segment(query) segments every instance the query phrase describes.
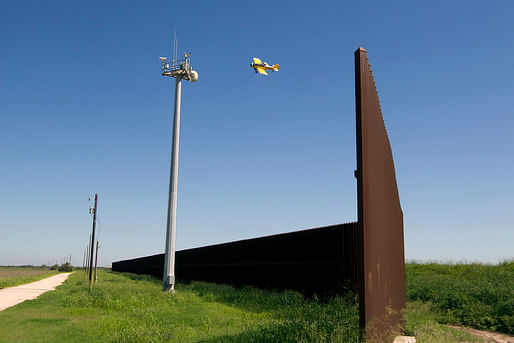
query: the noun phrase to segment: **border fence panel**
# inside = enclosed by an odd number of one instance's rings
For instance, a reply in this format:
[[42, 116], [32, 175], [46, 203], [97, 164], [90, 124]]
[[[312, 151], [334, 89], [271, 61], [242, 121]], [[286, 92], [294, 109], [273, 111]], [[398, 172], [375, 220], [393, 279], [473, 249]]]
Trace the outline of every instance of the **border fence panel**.
[[[357, 223], [342, 224], [262, 237], [178, 251], [176, 253], [176, 276], [178, 281], [188, 281], [197, 280], [229, 284], [238, 286], [247, 285], [264, 288], [277, 289], [294, 289], [310, 293], [333, 293], [349, 288], [356, 290], [357, 284], [356, 257]], [[113, 271], [152, 275], [161, 279], [164, 265], [164, 253], [140, 258], [115, 262], [112, 265]]]

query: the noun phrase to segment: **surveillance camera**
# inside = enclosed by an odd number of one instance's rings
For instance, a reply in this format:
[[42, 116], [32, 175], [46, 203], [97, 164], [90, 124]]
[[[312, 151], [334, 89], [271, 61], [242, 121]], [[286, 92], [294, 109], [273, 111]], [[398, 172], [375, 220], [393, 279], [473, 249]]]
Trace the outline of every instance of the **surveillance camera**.
[[167, 57], [159, 57], [160, 60], [163, 61], [167, 60]]
[[195, 71], [191, 71], [190, 76], [190, 81], [193, 82], [197, 81], [199, 76], [198, 74], [199, 73]]

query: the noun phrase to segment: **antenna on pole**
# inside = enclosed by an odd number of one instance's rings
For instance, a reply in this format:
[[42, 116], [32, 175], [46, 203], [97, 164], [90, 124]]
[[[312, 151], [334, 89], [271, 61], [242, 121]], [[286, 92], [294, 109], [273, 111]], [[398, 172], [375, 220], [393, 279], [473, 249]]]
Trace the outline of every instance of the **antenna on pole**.
[[176, 30], [174, 31], [173, 42], [172, 59], [172, 65], [175, 65], [177, 58], [177, 47], [178, 43], [177, 41]]
[[175, 45], [176, 39], [175, 37], [176, 33], [174, 30], [173, 38], [172, 55], [172, 65], [174, 64], [175, 60]]
[[172, 58], [172, 63], [168, 64], [167, 57], [160, 57], [162, 70], [160, 75], [173, 77], [179, 80], [184, 79], [189, 81], [194, 82], [198, 80], [198, 72], [192, 69], [190, 59], [191, 53], [184, 53], [184, 59], [178, 59], [178, 37], [176, 36], [176, 32], [174, 32], [174, 36]]
[[163, 291], [174, 291], [175, 279], [175, 248], [176, 226], [177, 193], [178, 183], [178, 168], [179, 146], [180, 122], [181, 92], [181, 83], [182, 79], [194, 82], [198, 80], [198, 73], [192, 69], [190, 61], [190, 53], [184, 53], [184, 59], [178, 60], [178, 39], [175, 31], [174, 34], [172, 60], [171, 66], [167, 61], [167, 57], [160, 57], [162, 70], [161, 75], [176, 78], [175, 99], [173, 129], [172, 147], [170, 177], [167, 222], [165, 250], [165, 256], [163, 278]]

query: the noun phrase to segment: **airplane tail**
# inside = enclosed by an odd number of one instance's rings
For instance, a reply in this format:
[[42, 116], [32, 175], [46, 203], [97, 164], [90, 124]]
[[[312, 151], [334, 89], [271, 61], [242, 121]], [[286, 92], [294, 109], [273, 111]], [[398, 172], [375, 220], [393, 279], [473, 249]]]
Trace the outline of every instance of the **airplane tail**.
[[279, 71], [279, 64], [276, 64], [272, 66], [273, 70], [275, 71]]

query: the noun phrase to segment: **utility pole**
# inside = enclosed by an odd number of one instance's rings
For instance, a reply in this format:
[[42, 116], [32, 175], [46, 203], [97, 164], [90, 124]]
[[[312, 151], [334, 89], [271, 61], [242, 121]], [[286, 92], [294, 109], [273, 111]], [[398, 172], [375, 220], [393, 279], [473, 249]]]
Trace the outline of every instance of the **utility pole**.
[[95, 259], [94, 276], [94, 283], [96, 283], [97, 279], [97, 271], [98, 255], [99, 243], [97, 239], [96, 246], [96, 254]]
[[177, 60], [176, 55], [177, 46], [175, 36], [172, 64], [167, 63], [167, 57], [160, 57], [162, 65], [162, 71], [160, 75], [174, 77], [176, 80], [173, 130], [171, 162], [169, 190], [168, 208], [164, 266], [163, 279], [163, 291], [174, 291], [175, 279], [175, 250], [176, 228], [177, 194], [178, 186], [178, 170], [179, 148], [180, 122], [181, 98], [181, 83], [182, 79], [194, 82], [198, 80], [198, 73], [192, 69], [189, 58], [191, 54], [185, 54], [184, 60]]
[[97, 210], [97, 204], [98, 196], [99, 195], [95, 194], [94, 204], [93, 213], [93, 224], [92, 228], [91, 245], [90, 255], [89, 274], [89, 285], [91, 289], [92, 284], [92, 280], [93, 272], [92, 268], [93, 264], [94, 247], [95, 235], [96, 222]]
[[85, 254], [85, 260], [84, 267], [84, 271], [87, 275], [88, 268], [88, 264], [89, 250], [89, 242], [87, 246], [86, 245]]
[[91, 248], [91, 235], [90, 233], [88, 244], [86, 250], [86, 271], [85, 269], [86, 275], [89, 269], [90, 252]]

